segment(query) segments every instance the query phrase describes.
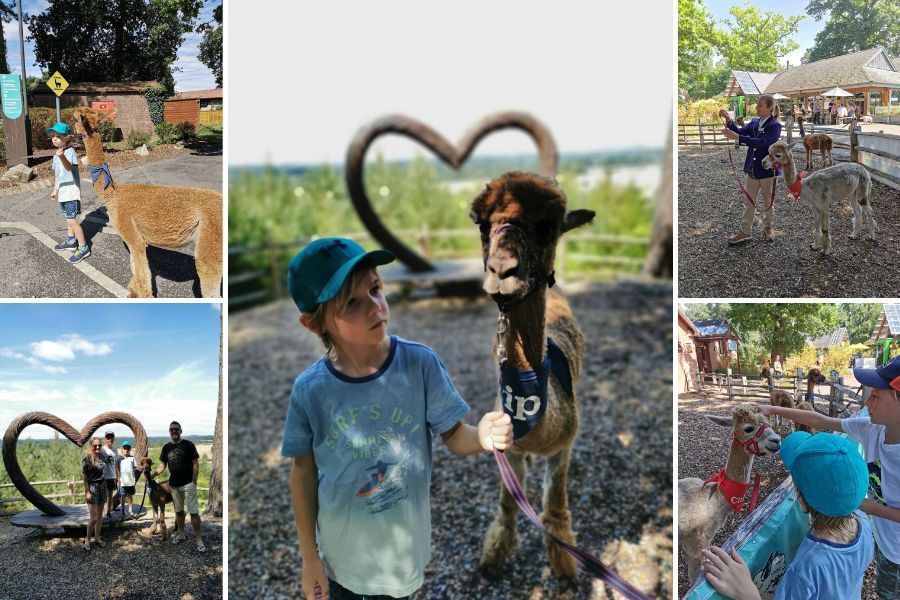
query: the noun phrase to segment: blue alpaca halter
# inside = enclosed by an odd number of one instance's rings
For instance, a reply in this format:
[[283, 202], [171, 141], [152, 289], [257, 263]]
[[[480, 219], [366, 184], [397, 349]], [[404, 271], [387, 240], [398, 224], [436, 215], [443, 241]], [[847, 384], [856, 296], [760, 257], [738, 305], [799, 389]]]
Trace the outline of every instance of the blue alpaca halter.
[[88, 166], [92, 183], [95, 183], [98, 177], [102, 174], [105, 176], [104, 185], [105, 190], [113, 181], [108, 163], [105, 163], [100, 167], [93, 165]]
[[572, 380], [568, 362], [561, 349], [552, 339], [547, 338], [547, 355], [537, 371], [533, 369], [520, 370], [508, 366], [504, 363], [500, 365], [500, 398], [503, 411], [510, 416], [513, 426], [513, 439], [518, 439], [530, 432], [538, 425], [546, 410], [548, 381], [551, 370], [556, 375], [564, 390], [568, 395], [572, 395]]

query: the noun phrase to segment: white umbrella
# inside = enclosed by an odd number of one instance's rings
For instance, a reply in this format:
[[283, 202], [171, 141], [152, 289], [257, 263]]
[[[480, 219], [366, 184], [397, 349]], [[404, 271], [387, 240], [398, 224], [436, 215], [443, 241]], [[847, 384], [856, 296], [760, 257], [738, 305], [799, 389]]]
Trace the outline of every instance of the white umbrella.
[[852, 97], [854, 94], [848, 92], [839, 87], [836, 87], [823, 93], [820, 95], [827, 97]]
[[776, 100], [786, 100], [790, 98], [779, 93], [777, 93], [773, 95], [773, 98]]

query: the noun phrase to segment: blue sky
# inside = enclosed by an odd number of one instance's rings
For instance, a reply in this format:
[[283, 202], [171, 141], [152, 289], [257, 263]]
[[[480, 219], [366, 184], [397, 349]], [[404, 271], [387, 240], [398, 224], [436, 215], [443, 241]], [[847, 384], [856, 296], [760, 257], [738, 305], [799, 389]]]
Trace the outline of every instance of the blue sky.
[[[790, 37], [799, 44], [799, 48], [787, 56], [778, 58], [781, 66], [785, 66], [788, 60], [793, 65], [800, 64], [802, 56], [808, 48], [813, 45], [816, 34], [823, 29], [827, 20], [827, 16], [820, 21], [816, 21], [806, 13], [807, 0], [756, 0], [751, 4], [763, 12], [769, 11], [786, 16], [793, 16], [804, 15], [805, 17], [799, 24], [799, 32]], [[746, 6], [746, 3], [723, 0], [705, 0], [705, 5], [718, 21], [726, 19], [733, 22], [734, 20], [729, 13], [729, 9], [733, 6]], [[727, 29], [720, 23], [716, 23], [720, 28]]]
[[[174, 66], [182, 70], [174, 72], [176, 91], [186, 91], [208, 89], [216, 87], [214, 74], [198, 60], [198, 45], [202, 39], [201, 35], [192, 32], [186, 35], [178, 53]], [[12, 73], [20, 73], [21, 67], [18, 20], [3, 24], [3, 32], [7, 45], [9, 65]], [[41, 70], [34, 62], [34, 43], [28, 42], [29, 32], [26, 24], [25, 29], [25, 47], [26, 71], [28, 76], [41, 76]], [[24, 0], [23, 11], [27, 14], [36, 14], [45, 10], [50, 3], [46, 0]], [[200, 13], [200, 22], [212, 21], [212, 13], [215, 7], [221, 4], [221, 0], [207, 0]]]
[[[78, 430], [91, 418], [102, 412], [118, 409], [133, 414], [140, 420], [149, 435], [167, 435], [167, 426], [172, 419], [181, 421], [185, 435], [213, 435], [218, 396], [219, 304], [128, 303], [124, 304], [63, 303], [21, 304], [3, 304], [0, 316], [0, 429], [4, 430], [12, 419], [25, 412], [39, 410], [56, 414]], [[46, 438], [53, 434], [51, 429], [41, 426], [29, 426], [21, 437]], [[111, 427], [119, 436], [131, 434], [123, 424]]]

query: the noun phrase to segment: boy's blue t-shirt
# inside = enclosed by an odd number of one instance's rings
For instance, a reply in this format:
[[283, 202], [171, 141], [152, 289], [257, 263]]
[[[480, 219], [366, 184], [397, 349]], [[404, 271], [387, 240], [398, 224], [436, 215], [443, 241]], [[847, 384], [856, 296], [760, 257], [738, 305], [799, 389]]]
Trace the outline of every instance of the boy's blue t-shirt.
[[857, 538], [850, 544], [842, 545], [817, 538], [810, 531], [804, 538], [798, 547], [795, 555], [776, 589], [775, 600], [836, 599], [860, 598], [864, 573], [874, 557], [874, 543], [870, 519], [858, 510], [855, 514], [859, 525]]
[[65, 169], [60, 158], [54, 154], [52, 159], [52, 163], [56, 185], [58, 189], [58, 201], [62, 202], [76, 199], [80, 199], [80, 182], [78, 166], [78, 160], [76, 152], [71, 146], [65, 149], [64, 154], [72, 166], [71, 170]]
[[295, 379], [285, 424], [282, 454], [293, 458], [313, 453], [318, 472], [318, 546], [328, 576], [357, 594], [407, 596], [420, 587], [430, 555], [430, 483], [433, 435], [447, 432], [469, 412], [468, 406], [454, 386], [438, 356], [429, 347], [392, 336], [388, 358], [378, 372], [363, 378], [352, 378], [337, 372], [328, 359], [321, 359]]

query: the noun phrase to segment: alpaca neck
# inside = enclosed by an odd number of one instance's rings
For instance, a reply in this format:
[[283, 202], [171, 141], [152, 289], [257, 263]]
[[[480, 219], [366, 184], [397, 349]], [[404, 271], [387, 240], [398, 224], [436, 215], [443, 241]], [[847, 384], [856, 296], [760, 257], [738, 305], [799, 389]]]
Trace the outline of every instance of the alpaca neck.
[[544, 359], [546, 348], [545, 321], [546, 289], [539, 289], [532, 292], [528, 297], [512, 307], [506, 315], [509, 321], [509, 330], [504, 341], [507, 359], [507, 366], [522, 370], [539, 368]]
[[753, 455], [747, 452], [744, 448], [732, 443], [725, 469], [725, 474], [728, 479], [740, 483], [749, 483], [753, 460]]
[[796, 172], [794, 164], [792, 159], [787, 159], [782, 165], [782, 175], [787, 186], [793, 185], [797, 180]]
[[807, 386], [807, 394], [809, 394], [813, 393], [814, 389], [814, 382], [812, 379], [808, 379]]
[[[83, 138], [89, 167], [94, 166], [99, 167], [106, 163], [105, 153], [103, 149], [99, 134], [95, 133], [89, 136], [85, 135]], [[98, 195], [107, 207], [112, 209], [116, 199], [113, 183], [105, 188], [105, 176], [101, 174], [94, 182], [93, 185]]]

